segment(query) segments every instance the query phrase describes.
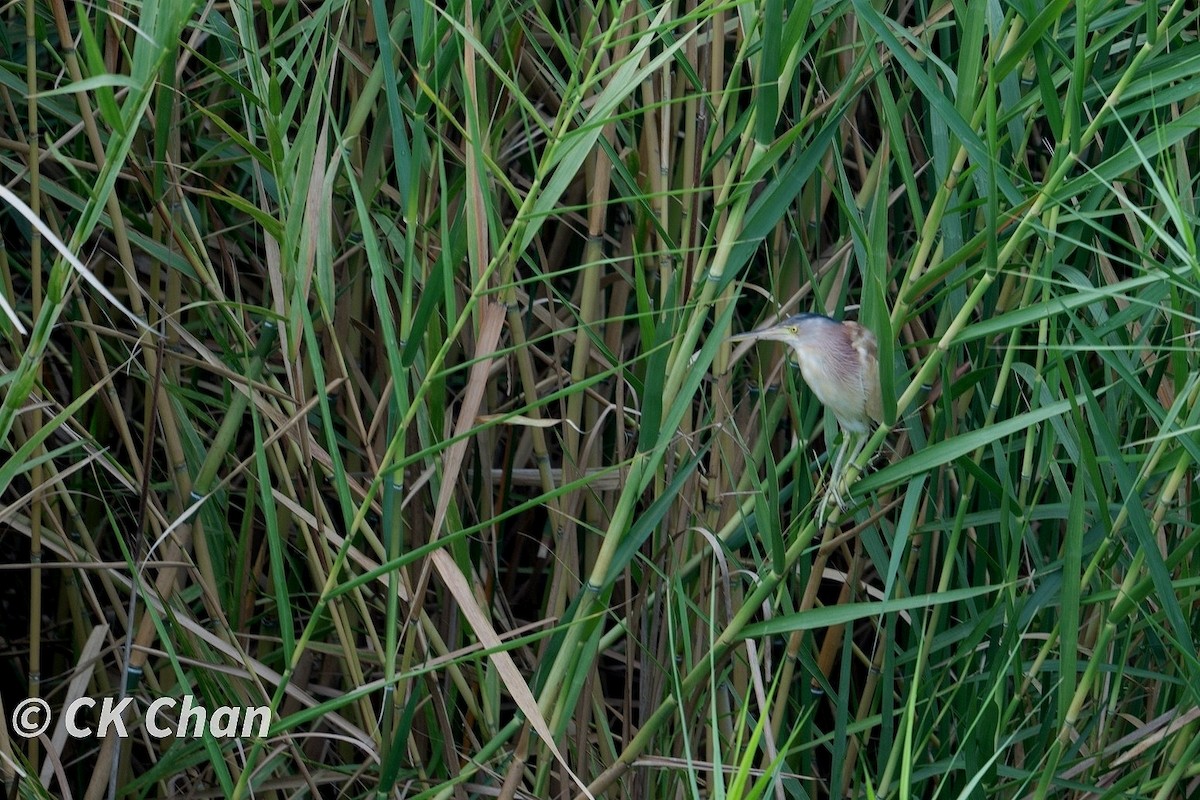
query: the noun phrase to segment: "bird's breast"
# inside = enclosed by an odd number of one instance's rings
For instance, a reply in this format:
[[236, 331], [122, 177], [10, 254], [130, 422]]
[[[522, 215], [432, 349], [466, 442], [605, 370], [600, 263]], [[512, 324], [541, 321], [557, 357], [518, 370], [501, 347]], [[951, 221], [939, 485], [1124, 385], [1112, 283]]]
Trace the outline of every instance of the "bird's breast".
[[815, 352], [796, 352], [801, 374], [809, 388], [819, 401], [833, 413], [843, 428], [852, 433], [864, 433], [870, 429], [865, 406], [864, 389], [857, 364], [846, 364], [837, 359], [833, 350]]

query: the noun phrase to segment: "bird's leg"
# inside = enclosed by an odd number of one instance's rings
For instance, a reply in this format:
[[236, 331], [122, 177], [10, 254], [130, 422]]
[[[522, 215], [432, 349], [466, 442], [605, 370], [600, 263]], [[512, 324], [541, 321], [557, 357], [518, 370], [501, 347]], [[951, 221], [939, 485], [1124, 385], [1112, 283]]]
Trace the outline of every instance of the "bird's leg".
[[844, 459], [849, 443], [848, 435], [844, 431], [842, 441], [827, 479], [825, 490], [817, 514], [817, 519], [822, 522], [825, 517], [825, 511], [831, 498], [835, 501], [840, 509], [845, 509], [845, 505], [837, 488]]
[[844, 432], [840, 446], [833, 466], [830, 473], [828, 487], [828, 491], [832, 493], [838, 504], [839, 508], [845, 510], [845, 504], [841, 497], [839, 488], [846, 455], [850, 442], [849, 433]]
[[[865, 447], [869, 436], [866, 434], [855, 434], [855, 443], [849, 454], [844, 461], [842, 470], [843, 476], [848, 467], [855, 462]], [[850, 488], [847, 483], [846, 489]]]
[[[843, 431], [843, 440], [839, 449], [829, 476], [826, 491], [818, 511], [818, 518], [823, 518], [825, 509], [830, 499], [834, 500], [840, 509], [845, 510], [847, 505], [842, 495], [843, 490], [848, 490], [849, 486], [843, 486], [844, 475], [848, 466], [856, 460], [864, 448], [868, 437], [862, 434], [852, 434], [847, 431]], [[851, 440], [853, 436], [853, 447], [851, 447]]]

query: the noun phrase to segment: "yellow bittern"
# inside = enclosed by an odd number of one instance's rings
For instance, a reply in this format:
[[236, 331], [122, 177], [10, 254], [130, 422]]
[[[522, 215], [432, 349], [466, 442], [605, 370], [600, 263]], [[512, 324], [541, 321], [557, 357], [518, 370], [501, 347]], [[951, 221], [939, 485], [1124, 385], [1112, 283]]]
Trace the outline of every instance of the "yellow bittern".
[[[768, 327], [734, 336], [731, 340], [767, 340], [783, 342], [791, 346], [805, 382], [823, 405], [834, 414], [843, 431], [843, 440], [830, 473], [829, 491], [840, 506], [844, 506], [838, 487], [845, 466], [856, 459], [865, 445], [873, 424], [882, 421], [881, 391], [878, 368], [878, 345], [876, 337], [869, 329], [853, 321], [841, 322], [820, 314], [801, 313]], [[855, 442], [853, 450], [849, 450], [852, 438]], [[818, 516], [823, 516], [824, 501]]]

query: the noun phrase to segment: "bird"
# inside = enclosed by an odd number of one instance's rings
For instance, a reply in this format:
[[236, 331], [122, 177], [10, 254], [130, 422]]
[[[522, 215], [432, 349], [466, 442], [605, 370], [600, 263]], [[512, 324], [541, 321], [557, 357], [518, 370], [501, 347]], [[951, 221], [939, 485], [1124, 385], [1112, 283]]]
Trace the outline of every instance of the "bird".
[[800, 313], [769, 326], [729, 337], [731, 341], [777, 341], [790, 345], [805, 382], [815, 396], [836, 418], [843, 432], [842, 442], [831, 470], [827, 492], [817, 515], [822, 517], [831, 494], [841, 508], [845, 508], [839, 488], [845, 466], [859, 456], [875, 423], [882, 423], [882, 405], [878, 361], [878, 340], [871, 330], [856, 321], [840, 321], [818, 313]]

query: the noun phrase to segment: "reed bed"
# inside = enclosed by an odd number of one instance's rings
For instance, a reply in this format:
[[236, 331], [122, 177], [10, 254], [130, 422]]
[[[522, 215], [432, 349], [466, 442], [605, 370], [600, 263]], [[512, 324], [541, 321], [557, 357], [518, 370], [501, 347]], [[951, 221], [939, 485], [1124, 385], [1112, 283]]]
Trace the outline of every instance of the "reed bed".
[[[0, 545], [4, 573], [2, 770], [9, 797], [780, 798], [1178, 798], [1200, 794], [1200, 559], [1197, 191], [1200, 169], [1200, 13], [1192, 3], [714, 2], [253, 2], [19, 0], [0, 7], [0, 364]], [[878, 334], [885, 419], [856, 463], [847, 509], [815, 516], [839, 434], [778, 345], [732, 346], [727, 337], [802, 310], [859, 320]], [[10, 715], [23, 699], [43, 697], [56, 714], [78, 696], [126, 698], [129, 737], [13, 736]], [[152, 736], [146, 715], [155, 699], [193, 697], [208, 707], [269, 707], [267, 735]]]

